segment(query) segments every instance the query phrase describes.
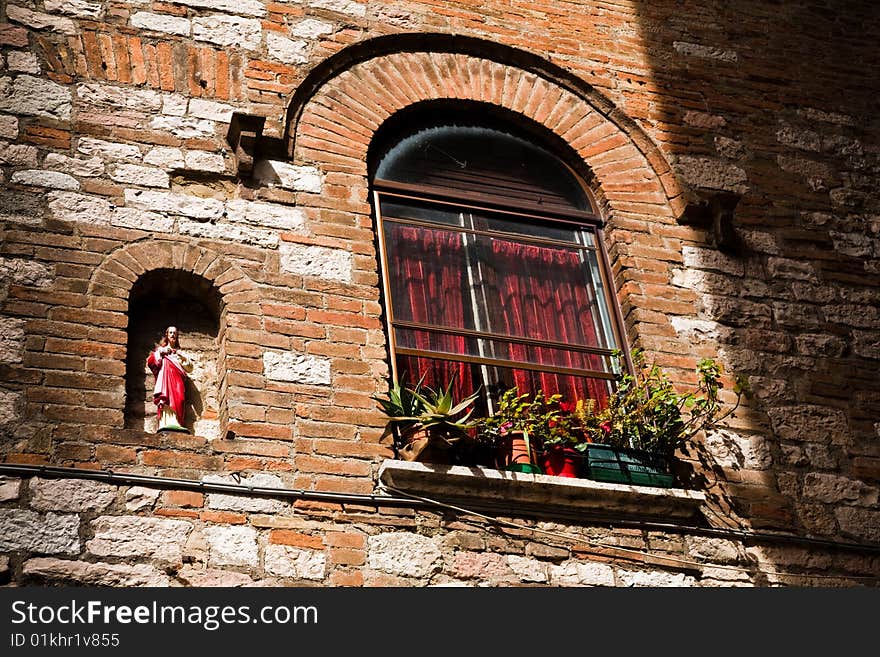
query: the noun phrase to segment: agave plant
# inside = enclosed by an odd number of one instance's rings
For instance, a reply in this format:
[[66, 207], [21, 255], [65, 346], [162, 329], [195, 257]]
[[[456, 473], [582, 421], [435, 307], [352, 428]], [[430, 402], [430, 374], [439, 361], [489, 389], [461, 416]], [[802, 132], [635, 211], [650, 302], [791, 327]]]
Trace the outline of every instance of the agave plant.
[[392, 435], [396, 427], [400, 433], [407, 433], [418, 425], [425, 410], [423, 399], [421, 394], [424, 375], [412, 388], [395, 379], [392, 383], [384, 398], [380, 397], [373, 397], [388, 418], [385, 430], [380, 440]]
[[424, 375], [415, 386], [410, 387], [395, 380], [384, 398], [373, 397], [388, 418], [383, 438], [393, 435], [398, 455], [405, 460], [420, 460], [422, 456], [434, 458], [437, 451], [446, 452], [461, 441], [467, 441], [470, 437], [468, 431], [477, 425], [470, 419], [475, 409], [470, 407], [479, 396], [479, 390], [461, 400], [456, 400], [454, 392], [455, 378], [445, 387], [435, 389], [424, 385]]
[[422, 407], [418, 420], [422, 427], [437, 433], [446, 440], [461, 438], [469, 430], [476, 426], [476, 421], [469, 421], [475, 409], [469, 408], [479, 396], [478, 390], [460, 401], [456, 402], [453, 391], [455, 380], [453, 379], [446, 388], [440, 387], [436, 390], [426, 386], [423, 393], [417, 390], [412, 391], [413, 396]]

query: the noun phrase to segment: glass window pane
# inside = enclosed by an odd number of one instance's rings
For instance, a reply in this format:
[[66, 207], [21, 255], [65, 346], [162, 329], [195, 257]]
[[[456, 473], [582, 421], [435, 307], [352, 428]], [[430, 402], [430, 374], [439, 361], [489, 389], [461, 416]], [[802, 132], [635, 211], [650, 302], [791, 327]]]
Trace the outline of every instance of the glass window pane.
[[595, 251], [582, 248], [519, 241], [512, 239], [403, 224], [387, 221], [384, 225], [388, 258], [393, 319], [460, 329], [611, 349], [613, 342], [598, 273], [598, 263]]
[[[420, 376], [425, 375], [425, 384], [434, 387], [441, 386], [445, 388], [455, 377], [456, 398], [462, 398], [478, 389], [496, 401], [505, 390], [516, 387], [521, 394], [528, 393], [532, 394], [542, 389], [546, 395], [561, 394], [565, 402], [575, 402], [579, 399], [594, 399], [600, 407], [605, 405], [611, 390], [611, 383], [606, 380], [510, 368], [493, 367], [477, 364], [410, 356], [398, 356], [397, 361], [398, 372], [406, 372], [410, 382], [418, 381]], [[484, 410], [486, 402], [485, 398], [478, 408]]]
[[464, 190], [473, 193], [486, 194], [510, 200], [541, 200], [546, 203], [590, 211], [589, 201], [575, 176], [559, 159], [543, 148], [509, 131], [474, 125], [438, 125], [421, 130], [400, 140], [379, 161], [375, 174], [377, 178], [406, 183]]
[[472, 336], [453, 335], [430, 331], [405, 328], [395, 328], [395, 341], [398, 348], [426, 351], [443, 354], [467, 356], [475, 358], [509, 361], [530, 365], [588, 370], [612, 374], [611, 357], [558, 347], [532, 345]]

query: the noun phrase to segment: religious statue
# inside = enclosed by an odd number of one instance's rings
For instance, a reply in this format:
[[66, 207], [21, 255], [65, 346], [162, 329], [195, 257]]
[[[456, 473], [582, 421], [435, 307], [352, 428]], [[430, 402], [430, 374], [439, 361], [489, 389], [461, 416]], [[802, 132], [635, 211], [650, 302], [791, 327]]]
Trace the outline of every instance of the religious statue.
[[188, 431], [183, 425], [185, 411], [185, 390], [187, 374], [193, 371], [192, 359], [179, 349], [179, 333], [176, 326], [168, 326], [159, 344], [150, 354], [146, 364], [156, 377], [153, 399], [157, 406], [158, 420], [158, 431]]

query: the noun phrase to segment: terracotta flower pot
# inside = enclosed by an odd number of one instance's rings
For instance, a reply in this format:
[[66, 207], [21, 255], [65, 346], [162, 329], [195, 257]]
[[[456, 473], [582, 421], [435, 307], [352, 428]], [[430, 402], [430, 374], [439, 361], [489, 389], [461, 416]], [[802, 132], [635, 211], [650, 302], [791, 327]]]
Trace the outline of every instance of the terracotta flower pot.
[[429, 429], [417, 428], [402, 435], [404, 445], [398, 450], [401, 460], [440, 464], [451, 464], [450, 450], [439, 447], [438, 444], [442, 442], [433, 437]]
[[526, 442], [526, 434], [521, 431], [511, 431], [499, 441], [497, 457], [497, 468], [506, 470], [542, 474], [541, 468], [534, 461], [537, 452], [535, 438], [529, 435], [529, 443]]

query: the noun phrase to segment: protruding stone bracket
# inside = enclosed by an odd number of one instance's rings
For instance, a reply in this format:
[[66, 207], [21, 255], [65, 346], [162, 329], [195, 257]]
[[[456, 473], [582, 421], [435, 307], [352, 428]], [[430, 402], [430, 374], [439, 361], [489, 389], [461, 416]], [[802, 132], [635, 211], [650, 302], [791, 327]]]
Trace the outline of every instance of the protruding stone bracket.
[[237, 174], [242, 178], [250, 177], [260, 144], [265, 123], [265, 117], [235, 112], [232, 116], [227, 134], [227, 140], [231, 147], [236, 160]]
[[738, 240], [733, 224], [735, 209], [742, 196], [738, 193], [725, 191], [716, 191], [700, 194], [696, 199], [688, 203], [682, 215], [679, 219], [679, 223], [686, 225], [710, 228], [715, 244], [719, 250], [730, 252], [735, 250], [738, 244]]

